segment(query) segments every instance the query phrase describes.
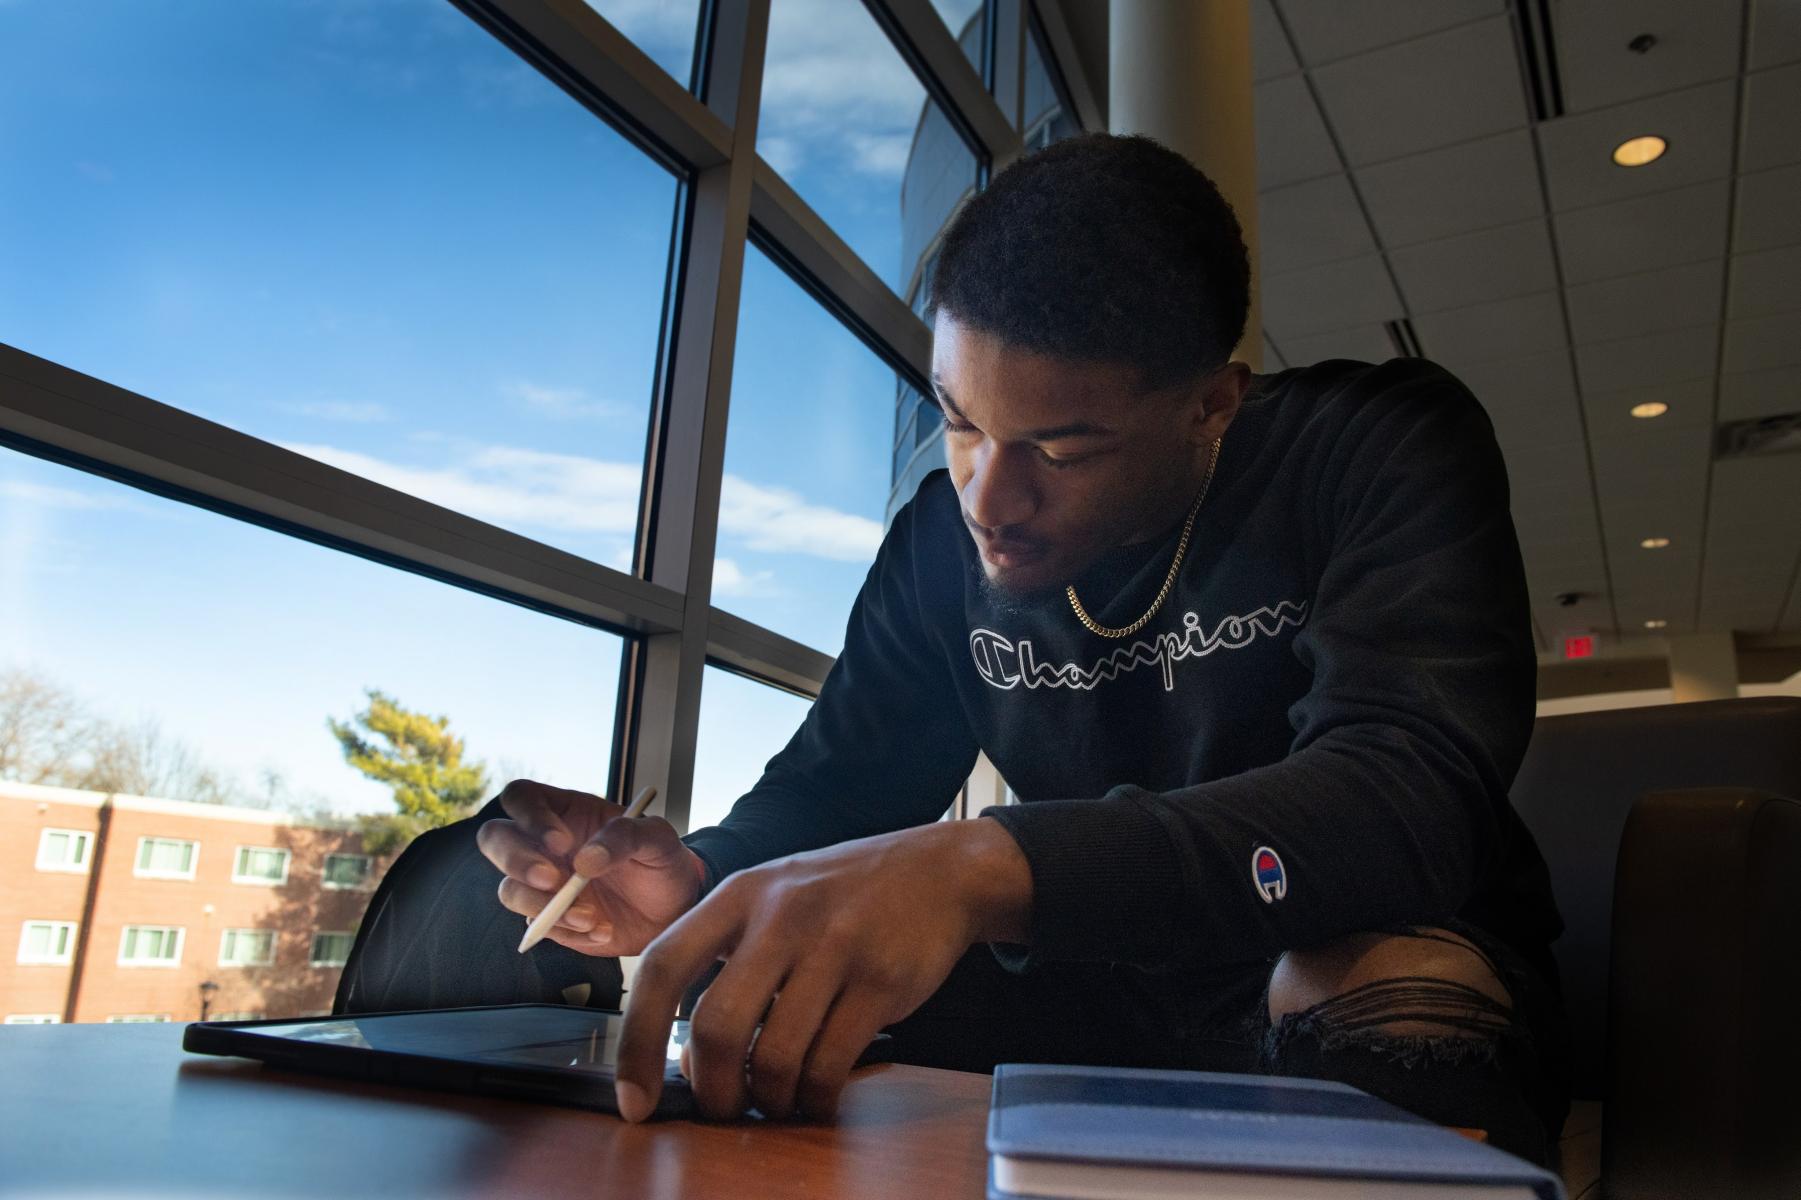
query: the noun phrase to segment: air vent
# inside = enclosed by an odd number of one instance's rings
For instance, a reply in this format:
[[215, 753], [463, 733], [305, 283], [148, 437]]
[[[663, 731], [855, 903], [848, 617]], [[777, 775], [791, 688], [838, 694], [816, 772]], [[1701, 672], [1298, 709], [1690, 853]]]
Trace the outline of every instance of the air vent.
[[1564, 116], [1564, 106], [1556, 45], [1548, 0], [1515, 0], [1513, 11], [1526, 78], [1528, 94], [1535, 121], [1543, 122]]
[[1801, 451], [1801, 412], [1726, 423], [1719, 426], [1716, 432], [1715, 459], [1724, 459], [1785, 453]]
[[1425, 357], [1422, 348], [1409, 318], [1404, 317], [1397, 320], [1385, 322], [1384, 328], [1397, 356], [1417, 358]]

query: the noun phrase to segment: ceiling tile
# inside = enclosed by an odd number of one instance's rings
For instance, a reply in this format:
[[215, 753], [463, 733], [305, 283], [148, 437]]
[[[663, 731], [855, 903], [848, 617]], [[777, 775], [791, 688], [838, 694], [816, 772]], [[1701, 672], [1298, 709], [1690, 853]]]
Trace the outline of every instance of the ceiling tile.
[[1287, 343], [1298, 337], [1361, 325], [1379, 324], [1400, 317], [1402, 309], [1381, 255], [1370, 256], [1327, 264], [1279, 275], [1266, 275], [1263, 280], [1263, 314], [1274, 334]]
[[1410, 312], [1416, 314], [1525, 295], [1556, 288], [1557, 282], [1550, 240], [1544, 219], [1535, 220], [1392, 250], [1389, 257]]
[[1530, 137], [1525, 131], [1516, 131], [1353, 171], [1379, 236], [1391, 248], [1524, 220], [1543, 213], [1542, 197]]
[[1740, 172], [1753, 172], [1801, 161], [1801, 62], [1791, 65], [1753, 74], [1746, 78], [1744, 138], [1740, 153]]
[[1566, 294], [1572, 336], [1578, 344], [1614, 340], [1639, 334], [1698, 325], [1720, 320], [1724, 277], [1723, 259], [1666, 268], [1568, 288]]
[[1303, 58], [1312, 65], [1354, 55], [1504, 11], [1504, 0], [1435, 0], [1430, 4], [1397, 4], [1390, 0], [1281, 0], [1281, 7]]
[[[1711, 429], [1713, 425], [1713, 380], [1709, 377], [1659, 382], [1620, 392], [1586, 391], [1582, 399], [1589, 437], [1599, 440], [1633, 436], [1652, 426], [1696, 426]], [[1654, 401], [1666, 404], [1669, 410], [1661, 416], [1650, 419], [1634, 418], [1629, 411], [1634, 405]]]
[[1472, 364], [1456, 372], [1488, 412], [1498, 442], [1505, 448], [1521, 445], [1583, 442], [1584, 435], [1572, 370], [1566, 353], [1556, 352]]
[[[1559, 211], [1625, 199], [1725, 176], [1730, 172], [1737, 81], [1727, 80], [1551, 121], [1537, 127], [1552, 207]], [[1649, 166], [1623, 168], [1613, 163], [1611, 153], [1624, 140], [1646, 134], [1657, 134], [1669, 140], [1669, 152]]]
[[1595, 476], [1604, 504], [1611, 495], [1621, 499], [1656, 495], [1668, 490], [1683, 493], [1694, 490], [1697, 503], [1700, 499], [1699, 489], [1705, 488], [1711, 450], [1712, 429], [1705, 425], [1661, 426], [1661, 421], [1634, 422], [1643, 428], [1612, 432], [1608, 437], [1592, 431], [1589, 444], [1593, 459]]
[[1771, 315], [1801, 309], [1801, 244], [1733, 257], [1731, 264], [1727, 316], [1736, 319]]
[[[1714, 465], [1708, 523], [1710, 561], [1717, 550], [1743, 572], [1789, 571], [1794, 553], [1801, 552], [1801, 459], [1788, 454], [1718, 460]], [[1734, 548], [1760, 550], [1766, 555], [1759, 561], [1732, 554]], [[1772, 548], [1782, 552], [1773, 563], [1767, 556]]]
[[1332, 63], [1311, 72], [1329, 120], [1348, 161], [1359, 166], [1393, 159], [1523, 126], [1527, 119], [1512, 31], [1508, 19], [1498, 16]]
[[1255, 79], [1262, 80], [1298, 71], [1299, 64], [1276, 17], [1270, 0], [1251, 0], [1251, 32], [1253, 67]]
[[1563, 313], [1557, 292], [1547, 292], [1416, 316], [1412, 322], [1425, 354], [1460, 371], [1465, 364], [1542, 352], [1567, 343]]
[[1553, 220], [1565, 284], [1572, 285], [1683, 263], [1718, 257], [1725, 252], [1729, 188], [1725, 178], [1608, 204], [1555, 214]]
[[[1584, 442], [1579, 440], [1553, 443], [1544, 442], [1510, 447], [1504, 453], [1510, 477], [1529, 480], [1549, 480], [1580, 487], [1586, 485], [1589, 473], [1588, 451]], [[1529, 508], [1532, 502], [1528, 496], [1522, 508]]]
[[1801, 164], [1743, 176], [1739, 178], [1733, 250], [1736, 254], [1801, 243], [1801, 178]]
[[1280, 342], [1287, 360], [1291, 365], [1307, 365], [1335, 358], [1343, 358], [1375, 363], [1383, 362], [1395, 356], [1393, 345], [1382, 324], [1367, 324], [1321, 334], [1296, 338], [1283, 337]]
[[1258, 236], [1262, 275], [1267, 279], [1293, 270], [1376, 253], [1377, 247], [1346, 175], [1330, 175], [1310, 181], [1262, 192], [1258, 196]]
[[1266, 190], [1340, 171], [1341, 166], [1336, 149], [1324, 125], [1305, 77], [1297, 74], [1259, 84], [1254, 90], [1254, 101], [1257, 181], [1259, 189]]
[[[1737, 5], [1727, 14], [1720, 6], [1688, 0], [1635, 0], [1627, 5], [1614, 0], [1560, 0], [1554, 7], [1554, 25], [1563, 95], [1567, 112], [1583, 112], [1709, 81], [1733, 77], [1739, 69], [1740, 21]], [[1633, 52], [1628, 45], [1638, 34], [1653, 33], [1657, 43], [1646, 53]]]
[[1729, 372], [1720, 376], [1719, 418], [1723, 421], [1755, 418], [1801, 412], [1801, 366], [1786, 366], [1767, 370], [1740, 373]]
[[1749, 633], [1766, 633], [1775, 631], [1786, 588], [1772, 581], [1767, 586], [1751, 592], [1713, 593], [1702, 587], [1700, 605], [1700, 626], [1709, 632], [1722, 631]]
[[1726, 326], [1725, 347], [1722, 370], [1729, 372], [1749, 372], [1801, 364], [1801, 337], [1797, 337], [1796, 320], [1789, 314], [1778, 314], [1773, 316], [1727, 321]]
[[1716, 367], [1719, 333], [1718, 325], [1707, 325], [1684, 330], [1645, 335], [1610, 342], [1592, 343], [1577, 347], [1578, 378], [1584, 391], [1616, 391], [1690, 379], [1711, 377]]
[[1801, 5], [1792, 0], [1752, 0], [1749, 48], [1749, 69], [1754, 71], [1787, 62], [1801, 60]]

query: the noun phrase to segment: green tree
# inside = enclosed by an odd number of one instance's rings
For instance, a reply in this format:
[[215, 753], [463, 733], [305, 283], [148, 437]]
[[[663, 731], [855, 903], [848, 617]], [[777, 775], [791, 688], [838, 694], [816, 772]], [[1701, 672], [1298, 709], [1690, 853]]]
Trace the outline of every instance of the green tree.
[[397, 851], [422, 832], [448, 824], [470, 814], [484, 800], [490, 782], [484, 762], [464, 762], [465, 741], [449, 732], [449, 718], [429, 716], [406, 709], [395, 699], [374, 688], [365, 690], [368, 706], [345, 723], [328, 717], [327, 725], [339, 743], [347, 763], [366, 776], [391, 788], [398, 812], [368, 816], [360, 819], [365, 847], [377, 855]]

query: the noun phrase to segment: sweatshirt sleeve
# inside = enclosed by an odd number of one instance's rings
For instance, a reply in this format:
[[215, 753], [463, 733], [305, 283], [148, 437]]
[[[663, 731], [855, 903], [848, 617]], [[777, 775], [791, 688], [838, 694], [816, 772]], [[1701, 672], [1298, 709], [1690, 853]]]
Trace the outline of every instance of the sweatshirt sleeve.
[[736, 870], [802, 851], [933, 822], [945, 812], [975, 764], [977, 747], [949, 677], [947, 659], [930, 645], [920, 615], [918, 568], [932, 559], [916, 552], [915, 539], [924, 536], [917, 497], [897, 514], [852, 608], [843, 650], [825, 679], [819, 696], [790, 742], [768, 763], [762, 776], [717, 826], [691, 832], [683, 839], [708, 866], [705, 891]]
[[1321, 485], [1311, 519], [1327, 553], [1294, 653], [1314, 673], [1311, 689], [1288, 710], [1295, 736], [1283, 761], [1161, 794], [1123, 785], [1099, 798], [1044, 801], [984, 811], [1011, 831], [1031, 864], [1035, 889], [1030, 948], [996, 947], [1014, 970], [1054, 959], [1108, 958], [1155, 966], [1177, 960], [1206, 964], [1260, 958], [1358, 930], [1443, 919], [1455, 913], [1498, 855], [1507, 789], [1524, 753], [1534, 716], [1535, 656], [1523, 566], [1510, 514], [1505, 467], [1486, 414], [1468, 390], [1441, 369], [1413, 361], [1374, 368], [1348, 393], [1319, 401], [1350, 406], [1316, 456]]

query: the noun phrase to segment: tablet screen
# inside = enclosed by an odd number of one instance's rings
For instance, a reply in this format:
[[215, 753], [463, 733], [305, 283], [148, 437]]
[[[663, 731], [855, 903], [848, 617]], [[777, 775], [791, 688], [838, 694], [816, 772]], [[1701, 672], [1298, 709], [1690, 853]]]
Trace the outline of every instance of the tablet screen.
[[[623, 1017], [599, 1010], [523, 1006], [519, 1007], [357, 1016], [263, 1024], [240, 1028], [239, 1032], [310, 1043], [511, 1065], [572, 1069], [611, 1077], [614, 1070]], [[666, 1050], [667, 1066], [675, 1068], [688, 1033], [687, 1021], [676, 1021]]]

